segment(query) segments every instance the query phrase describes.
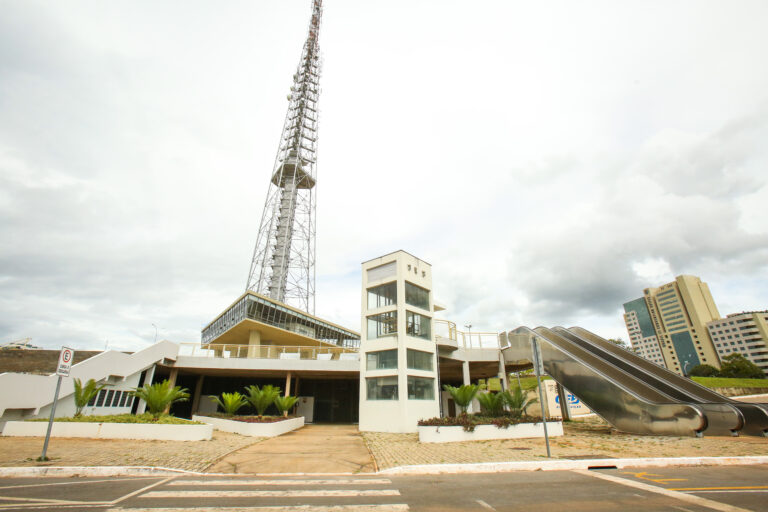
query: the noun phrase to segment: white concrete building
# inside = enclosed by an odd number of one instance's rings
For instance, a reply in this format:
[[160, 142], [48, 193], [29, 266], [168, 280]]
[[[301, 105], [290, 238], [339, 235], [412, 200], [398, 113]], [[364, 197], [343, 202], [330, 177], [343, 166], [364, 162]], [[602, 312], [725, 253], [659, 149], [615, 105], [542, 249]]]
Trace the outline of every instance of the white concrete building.
[[432, 273], [431, 265], [403, 251], [399, 251], [363, 263], [362, 323], [360, 353], [360, 431], [415, 432], [418, 420], [439, 416], [437, 361], [433, 324]]

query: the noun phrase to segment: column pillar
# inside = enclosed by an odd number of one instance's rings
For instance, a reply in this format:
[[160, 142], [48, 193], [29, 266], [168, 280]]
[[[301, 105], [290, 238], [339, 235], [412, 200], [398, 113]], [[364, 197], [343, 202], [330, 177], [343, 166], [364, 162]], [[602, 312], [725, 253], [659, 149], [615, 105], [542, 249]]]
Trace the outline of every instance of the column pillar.
[[[143, 384], [141, 385], [152, 385], [152, 380], [154, 376], [156, 365], [154, 365], [147, 369], [146, 372]], [[136, 415], [143, 414], [146, 410], [146, 403], [144, 400], [140, 400], [138, 405]]]
[[[463, 384], [468, 386], [471, 382], [470, 379], [470, 375], [469, 362], [464, 360], [462, 363], [462, 370]], [[474, 404], [470, 403], [467, 409], [468, 414], [473, 412], [473, 405]]]
[[561, 410], [561, 415], [563, 420], [571, 420], [571, 416], [570, 413], [567, 399], [567, 395], [564, 388], [557, 382], [556, 387], [559, 399], [559, 402]]
[[[178, 368], [173, 368], [171, 369], [168, 381], [169, 381], [169, 388], [171, 388], [175, 387], [178, 374]], [[168, 404], [163, 412], [164, 414], [168, 414], [170, 411], [171, 404]]]
[[295, 379], [295, 389], [294, 391], [296, 397], [297, 395], [297, 398], [299, 394], [300, 380], [299, 376], [297, 375]]
[[285, 392], [284, 396], [286, 396], [286, 397], [290, 395], [291, 387], [291, 372], [289, 371], [286, 376]]
[[505, 363], [503, 355], [500, 350], [499, 355], [499, 373], [498, 375], [501, 381], [502, 385], [502, 390], [505, 391], [509, 389], [507, 375], [505, 367]]
[[204, 380], [204, 375], [200, 375], [197, 380], [194, 392], [192, 405], [191, 410], [191, 414], [193, 415], [197, 413], [199, 406], [201, 392]]
[[261, 335], [260, 331], [256, 330], [250, 330], [249, 335], [247, 358], [255, 358], [260, 356]]

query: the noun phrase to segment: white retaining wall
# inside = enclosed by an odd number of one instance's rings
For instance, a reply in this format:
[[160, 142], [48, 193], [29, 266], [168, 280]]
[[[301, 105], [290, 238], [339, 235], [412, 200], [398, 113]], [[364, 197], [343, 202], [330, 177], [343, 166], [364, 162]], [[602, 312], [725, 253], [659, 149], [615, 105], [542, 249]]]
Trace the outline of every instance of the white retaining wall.
[[295, 430], [304, 426], [304, 416], [275, 422], [265, 423], [252, 423], [205, 416], [194, 415], [192, 420], [208, 423], [218, 430], [235, 433], [242, 435], [256, 437], [275, 437], [288, 432]]
[[[159, 440], [190, 441], [211, 440], [213, 428], [210, 424], [197, 425], [193, 424], [149, 424], [115, 423], [61, 422], [54, 422], [51, 434], [52, 437], [69, 437], [107, 439], [136, 439]], [[2, 433], [3, 436], [44, 437], [46, 433], [48, 422], [7, 421]]]

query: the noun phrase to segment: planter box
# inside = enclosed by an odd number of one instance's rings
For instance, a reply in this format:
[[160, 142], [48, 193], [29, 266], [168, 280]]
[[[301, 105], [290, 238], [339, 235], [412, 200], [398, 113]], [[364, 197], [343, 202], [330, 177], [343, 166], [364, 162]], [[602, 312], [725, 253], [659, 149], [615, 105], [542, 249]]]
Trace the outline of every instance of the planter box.
[[[472, 433], [464, 431], [462, 426], [418, 426], [419, 441], [423, 443], [438, 443], [485, 440], [544, 437], [543, 423], [523, 423], [512, 425], [507, 428], [498, 428], [494, 425], [477, 425]], [[551, 422], [547, 422], [548, 436], [554, 437], [563, 435], [562, 422]]]
[[[190, 441], [211, 440], [213, 427], [206, 424], [199, 425], [165, 424], [113, 423], [67, 422], [53, 422], [51, 437], [70, 437], [104, 439], [135, 439], [158, 440]], [[48, 424], [46, 422], [8, 421], [2, 431], [2, 436], [45, 436]]]
[[247, 436], [258, 437], [275, 437], [288, 432], [295, 430], [304, 426], [304, 416], [274, 422], [264, 423], [251, 423], [220, 418], [194, 415], [193, 420], [207, 423], [218, 430], [235, 433]]

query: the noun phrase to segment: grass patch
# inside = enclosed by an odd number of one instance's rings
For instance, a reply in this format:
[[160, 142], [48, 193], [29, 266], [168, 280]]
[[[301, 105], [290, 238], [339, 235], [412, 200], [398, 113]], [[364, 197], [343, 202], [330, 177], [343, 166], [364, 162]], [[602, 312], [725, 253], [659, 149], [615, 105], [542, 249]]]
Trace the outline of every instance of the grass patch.
[[768, 388], [768, 379], [754, 379], [732, 378], [710, 377], [691, 377], [696, 382], [710, 388]]
[[[535, 376], [529, 376], [525, 377], [521, 377], [520, 381], [523, 391], [531, 391], [537, 389], [537, 380]], [[510, 387], [517, 387], [517, 379], [512, 373], [510, 378], [508, 376], [508, 380]], [[542, 382], [546, 380], [550, 380], [552, 378], [548, 376], [542, 376], [541, 378]]]
[[[179, 418], [169, 415], [161, 415], [158, 419], [154, 419], [150, 412], [138, 415], [127, 414], [98, 416], [94, 415], [85, 415], [78, 417], [61, 417], [55, 418], [54, 422], [71, 422], [94, 423], [120, 423], [143, 424], [181, 424], [185, 425], [194, 424], [202, 424], [204, 423]], [[48, 418], [38, 418], [27, 421], [39, 422], [48, 421]]]

